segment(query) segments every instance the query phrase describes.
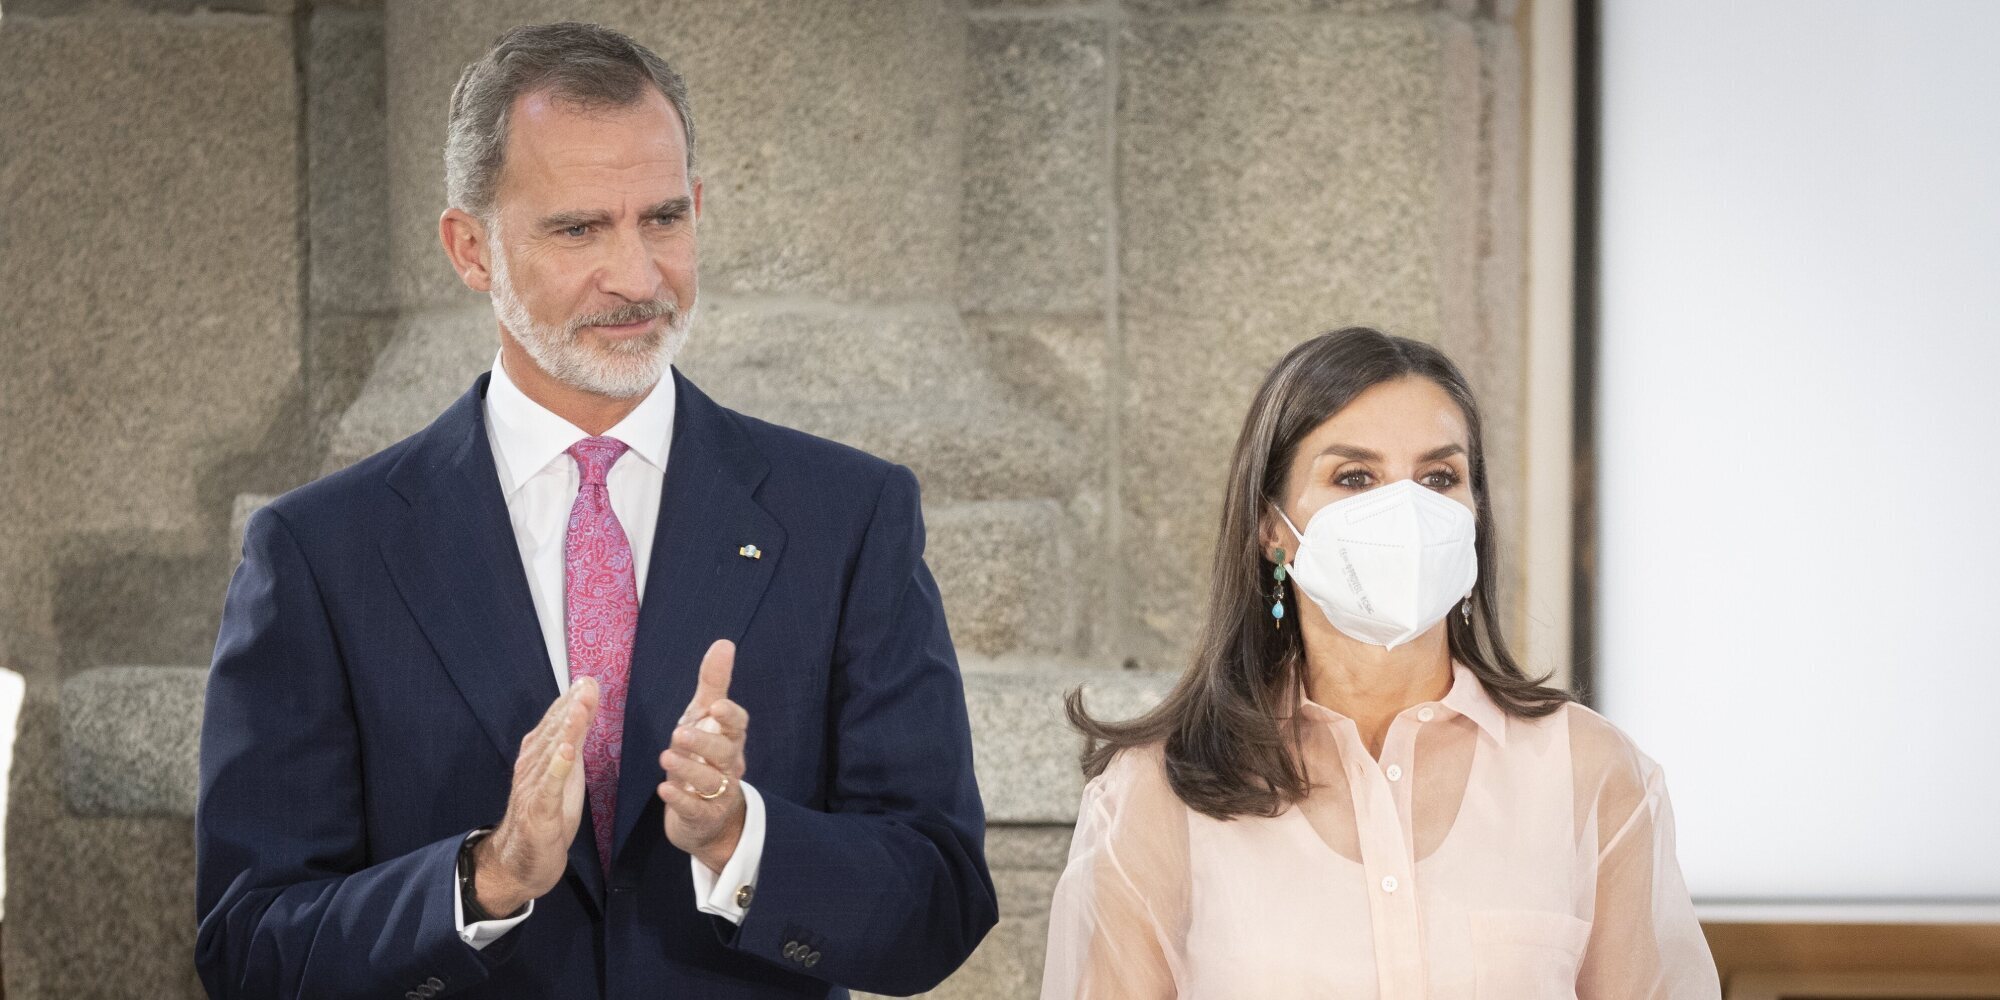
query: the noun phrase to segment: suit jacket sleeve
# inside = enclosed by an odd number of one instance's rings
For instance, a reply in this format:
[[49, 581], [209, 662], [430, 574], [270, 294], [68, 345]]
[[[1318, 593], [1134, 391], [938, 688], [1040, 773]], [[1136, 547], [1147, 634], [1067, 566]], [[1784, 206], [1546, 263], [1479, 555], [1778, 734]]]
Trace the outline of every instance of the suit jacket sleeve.
[[766, 840], [754, 901], [740, 927], [721, 928], [730, 944], [835, 983], [872, 992], [903, 995], [930, 990], [959, 966], [997, 920], [997, 902], [983, 854], [984, 816], [975, 780], [963, 687], [935, 583], [922, 560], [924, 537], [916, 480], [906, 468], [889, 471], [863, 539], [842, 612], [829, 691], [831, 748], [825, 812], [766, 793]]
[[197, 888], [196, 968], [211, 997], [400, 996], [435, 978], [440, 996], [483, 979], [512, 949], [507, 937], [477, 952], [455, 933], [457, 834], [398, 857], [370, 862], [366, 831], [359, 738], [338, 644], [311, 567], [280, 515], [268, 508], [253, 516], [246, 533], [243, 559], [231, 583], [207, 687], [200, 756], [200, 792], [196, 820]]

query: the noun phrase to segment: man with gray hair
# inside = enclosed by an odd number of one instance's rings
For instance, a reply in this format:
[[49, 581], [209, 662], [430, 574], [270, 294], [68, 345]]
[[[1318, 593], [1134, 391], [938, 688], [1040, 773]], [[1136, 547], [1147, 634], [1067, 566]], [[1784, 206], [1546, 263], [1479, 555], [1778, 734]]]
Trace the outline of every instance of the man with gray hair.
[[197, 817], [197, 970], [214, 997], [818, 997], [927, 991], [958, 967], [997, 919], [960, 677], [924, 547], [917, 486], [908, 469], [719, 407], [671, 366], [694, 317], [701, 190], [687, 88], [665, 61], [620, 33], [589, 24], [517, 27], [463, 74], [451, 99], [441, 243], [462, 281], [494, 302], [500, 344], [494, 366], [424, 432], [271, 503], [250, 521], [207, 685]]

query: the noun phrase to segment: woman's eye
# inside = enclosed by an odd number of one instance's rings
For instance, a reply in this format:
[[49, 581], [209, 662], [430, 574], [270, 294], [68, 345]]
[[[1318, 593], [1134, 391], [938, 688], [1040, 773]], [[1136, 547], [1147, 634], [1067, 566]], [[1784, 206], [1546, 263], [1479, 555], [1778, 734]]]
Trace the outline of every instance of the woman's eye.
[[1441, 470], [1426, 474], [1421, 481], [1424, 486], [1436, 490], [1448, 490], [1458, 485], [1459, 478], [1454, 472]]
[[1348, 489], [1364, 489], [1369, 485], [1370, 477], [1366, 471], [1350, 471], [1336, 476], [1334, 481], [1337, 486]]

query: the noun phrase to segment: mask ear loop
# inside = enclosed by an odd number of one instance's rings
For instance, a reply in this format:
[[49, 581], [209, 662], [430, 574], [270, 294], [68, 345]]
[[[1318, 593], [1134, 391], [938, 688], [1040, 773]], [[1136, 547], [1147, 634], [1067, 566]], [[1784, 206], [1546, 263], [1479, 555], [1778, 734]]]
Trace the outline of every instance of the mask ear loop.
[[1279, 514], [1281, 519], [1292, 532], [1301, 545], [1303, 545], [1303, 535], [1289, 519], [1281, 507], [1274, 502], [1272, 505], [1275, 512]]

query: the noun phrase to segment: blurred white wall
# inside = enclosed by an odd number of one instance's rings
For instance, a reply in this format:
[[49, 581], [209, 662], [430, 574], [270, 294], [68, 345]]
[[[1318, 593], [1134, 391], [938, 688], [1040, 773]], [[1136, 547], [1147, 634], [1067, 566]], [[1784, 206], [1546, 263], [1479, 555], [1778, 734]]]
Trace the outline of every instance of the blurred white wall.
[[1600, 483], [1597, 683], [1601, 707], [1665, 767], [1679, 816], [1681, 858], [1698, 900], [1862, 901], [2000, 901], [2000, 335], [2000, 59], [2000, 3], [1983, 0], [1864, 3], [1847, 0], [1606, 0], [1602, 6]]
[[[5, 857], [5, 836], [8, 794], [17, 723], [25, 693], [24, 679], [20, 673], [0, 667], [0, 859]], [[0, 863], [0, 917], [4, 917], [5, 879], [5, 866]]]

